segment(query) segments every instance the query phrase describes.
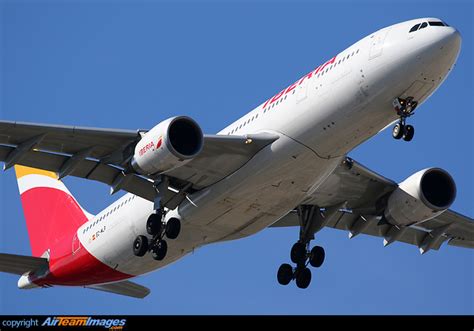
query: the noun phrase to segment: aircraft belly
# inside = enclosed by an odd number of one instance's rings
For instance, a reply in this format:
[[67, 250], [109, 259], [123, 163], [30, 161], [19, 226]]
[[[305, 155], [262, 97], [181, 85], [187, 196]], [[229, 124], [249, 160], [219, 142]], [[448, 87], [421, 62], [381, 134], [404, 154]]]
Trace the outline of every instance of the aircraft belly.
[[283, 136], [278, 140], [259, 153], [243, 167], [233, 174], [203, 192], [199, 192], [189, 198], [194, 202], [185, 202], [180, 206], [178, 211], [183, 219], [183, 224], [192, 224], [201, 228], [206, 235], [201, 240], [200, 244], [239, 238], [253, 234], [270, 225], [297, 205], [335, 168], [337, 161], [320, 159], [314, 152], [290, 138]]

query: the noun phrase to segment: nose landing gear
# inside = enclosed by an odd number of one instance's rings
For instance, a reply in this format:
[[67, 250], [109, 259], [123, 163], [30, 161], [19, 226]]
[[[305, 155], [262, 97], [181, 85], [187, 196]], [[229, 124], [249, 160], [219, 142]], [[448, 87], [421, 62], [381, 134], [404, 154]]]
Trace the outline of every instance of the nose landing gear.
[[393, 106], [400, 118], [399, 122], [393, 127], [392, 134], [393, 138], [398, 139], [402, 138], [406, 141], [410, 141], [413, 139], [415, 131], [413, 125], [406, 125], [406, 119], [414, 114], [414, 110], [415, 110], [419, 102], [413, 100], [413, 97], [408, 97], [405, 99], [399, 98], [395, 98], [393, 102]]

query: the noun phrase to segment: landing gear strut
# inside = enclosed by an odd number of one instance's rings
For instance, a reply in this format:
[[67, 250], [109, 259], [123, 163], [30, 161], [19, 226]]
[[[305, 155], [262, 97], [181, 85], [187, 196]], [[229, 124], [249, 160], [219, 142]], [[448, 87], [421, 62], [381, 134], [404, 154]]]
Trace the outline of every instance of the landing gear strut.
[[327, 220], [321, 213], [319, 207], [315, 206], [304, 205], [297, 208], [298, 217], [300, 222], [300, 231], [299, 240], [292, 247], [290, 253], [290, 259], [297, 266], [293, 267], [286, 263], [281, 265], [277, 274], [277, 280], [282, 285], [287, 285], [293, 280], [295, 280], [297, 287], [304, 289], [308, 287], [312, 279], [311, 271], [308, 267], [308, 264], [316, 268], [320, 267], [323, 263], [325, 258], [325, 252], [323, 248], [319, 246], [315, 246], [309, 251], [309, 243], [314, 237], [314, 233], [318, 231], [325, 226]]
[[413, 125], [406, 125], [406, 119], [414, 114], [414, 110], [415, 110], [419, 102], [413, 100], [413, 97], [408, 97], [405, 99], [399, 98], [395, 98], [393, 102], [393, 106], [400, 118], [399, 122], [393, 127], [392, 134], [393, 138], [398, 139], [402, 138], [406, 141], [410, 141], [413, 139], [415, 131]]

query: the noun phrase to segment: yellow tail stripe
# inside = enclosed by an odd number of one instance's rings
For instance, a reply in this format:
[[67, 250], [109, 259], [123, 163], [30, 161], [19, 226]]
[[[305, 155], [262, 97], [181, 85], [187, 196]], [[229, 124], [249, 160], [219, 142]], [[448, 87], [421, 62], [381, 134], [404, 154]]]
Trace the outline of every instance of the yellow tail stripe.
[[46, 176], [56, 179], [58, 179], [57, 173], [40, 169], [23, 166], [19, 165], [14, 165], [15, 170], [17, 179], [27, 175], [34, 174]]

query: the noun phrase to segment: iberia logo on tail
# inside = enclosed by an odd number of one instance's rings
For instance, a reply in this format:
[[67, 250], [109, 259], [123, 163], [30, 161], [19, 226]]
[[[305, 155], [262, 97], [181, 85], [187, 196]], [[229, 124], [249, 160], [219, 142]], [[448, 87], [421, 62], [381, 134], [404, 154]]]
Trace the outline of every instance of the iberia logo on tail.
[[70, 192], [54, 172], [23, 166], [15, 165], [15, 169], [23, 210], [27, 225], [33, 256], [40, 256], [62, 237], [69, 236], [72, 238], [76, 230], [93, 216], [82, 209]]

